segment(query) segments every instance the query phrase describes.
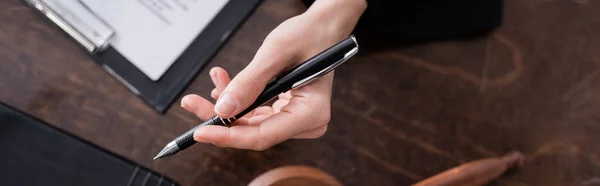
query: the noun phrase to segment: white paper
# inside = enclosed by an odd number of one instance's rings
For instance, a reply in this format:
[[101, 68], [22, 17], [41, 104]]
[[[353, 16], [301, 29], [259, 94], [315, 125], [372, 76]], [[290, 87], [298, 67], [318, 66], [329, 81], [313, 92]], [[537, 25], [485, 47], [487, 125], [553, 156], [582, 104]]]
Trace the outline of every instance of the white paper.
[[164, 73], [175, 61], [223, 7], [229, 0], [79, 0], [83, 3], [92, 11], [100, 17], [111, 27], [115, 30], [115, 35], [110, 42], [113, 47], [151, 79], [155, 81], [159, 79]]

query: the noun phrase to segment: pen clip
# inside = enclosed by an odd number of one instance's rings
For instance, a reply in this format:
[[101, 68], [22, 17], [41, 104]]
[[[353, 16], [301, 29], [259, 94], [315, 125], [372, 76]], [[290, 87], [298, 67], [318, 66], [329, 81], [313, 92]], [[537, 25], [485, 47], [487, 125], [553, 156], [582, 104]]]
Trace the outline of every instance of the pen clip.
[[295, 89], [308, 83], [315, 79], [324, 75], [330, 72], [342, 64], [355, 55], [358, 51], [358, 47], [355, 47], [344, 55], [343, 58], [342, 58], [326, 68], [322, 70], [317, 73], [310, 76], [297, 82], [292, 85], [292, 89]]

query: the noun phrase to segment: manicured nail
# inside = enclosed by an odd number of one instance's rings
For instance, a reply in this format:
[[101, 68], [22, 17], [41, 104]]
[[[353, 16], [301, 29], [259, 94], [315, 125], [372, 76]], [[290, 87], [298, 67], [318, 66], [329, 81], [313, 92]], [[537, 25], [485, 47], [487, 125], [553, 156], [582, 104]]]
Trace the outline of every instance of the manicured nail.
[[220, 115], [228, 115], [232, 113], [236, 110], [238, 106], [238, 102], [237, 101], [230, 93], [225, 93], [224, 95], [220, 97], [216, 104], [216, 109], [215, 111]]

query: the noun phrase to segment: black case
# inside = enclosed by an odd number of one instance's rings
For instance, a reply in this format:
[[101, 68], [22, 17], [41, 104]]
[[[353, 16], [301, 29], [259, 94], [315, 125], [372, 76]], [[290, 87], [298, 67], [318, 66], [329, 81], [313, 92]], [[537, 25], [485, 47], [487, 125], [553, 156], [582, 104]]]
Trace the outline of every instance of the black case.
[[[484, 36], [493, 31], [501, 25], [503, 21], [504, 5], [504, 0], [366, 0], [368, 5], [366, 10], [359, 20], [356, 31], [369, 35], [369, 39], [376, 39], [387, 42], [392, 42], [396, 44], [415, 44], [434, 41], [459, 39]], [[315, 0], [301, 0], [305, 5], [310, 6]], [[360, 33], [356, 35], [364, 39]]]
[[0, 103], [0, 159], [0, 175], [1, 185], [54, 186], [111, 186], [115, 185], [132, 186], [144, 185], [161, 186], [179, 185], [171, 179], [108, 151], [84, 140], [52, 126], [47, 123], [20, 111], [3, 103]]

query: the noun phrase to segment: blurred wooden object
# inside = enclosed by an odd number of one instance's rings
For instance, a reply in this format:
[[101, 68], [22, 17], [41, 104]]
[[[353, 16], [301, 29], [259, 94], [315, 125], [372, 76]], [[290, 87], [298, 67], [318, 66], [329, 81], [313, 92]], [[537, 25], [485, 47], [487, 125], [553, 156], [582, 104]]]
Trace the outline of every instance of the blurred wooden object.
[[[415, 184], [412, 186], [479, 186], [487, 184], [498, 178], [510, 169], [522, 166], [525, 157], [519, 152], [513, 152], [501, 157], [483, 159], [469, 162], [445, 171]], [[331, 175], [318, 169], [306, 166], [285, 166], [268, 171], [252, 181], [248, 186], [338, 186], [343, 185]]]
[[314, 186], [341, 186], [342, 184], [332, 176], [327, 173], [320, 170], [312, 167], [299, 165], [300, 166], [286, 166], [274, 169], [267, 172], [261, 175], [252, 181], [248, 186], [303, 186], [307, 185]]
[[524, 158], [522, 154], [518, 152], [514, 152], [498, 158], [490, 158], [474, 161], [472, 161], [445, 171], [441, 173], [415, 184], [414, 186], [462, 186], [466, 185], [473, 186], [478, 186], [487, 184], [496, 179], [506, 172], [507, 170], [521, 166], [524, 162]]

